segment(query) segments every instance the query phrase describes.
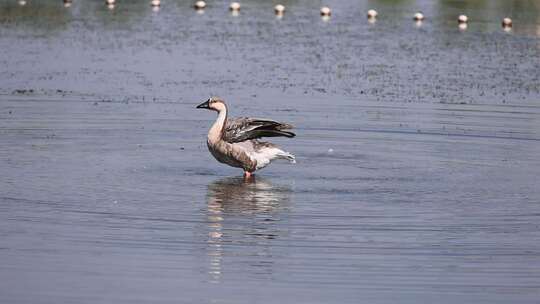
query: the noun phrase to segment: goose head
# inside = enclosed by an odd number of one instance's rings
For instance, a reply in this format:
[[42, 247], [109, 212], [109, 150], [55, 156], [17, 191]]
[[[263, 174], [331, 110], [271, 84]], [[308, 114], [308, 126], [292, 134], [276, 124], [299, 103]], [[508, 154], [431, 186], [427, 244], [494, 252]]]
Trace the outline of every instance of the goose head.
[[205, 109], [212, 110], [218, 112], [224, 111], [226, 108], [225, 102], [219, 97], [210, 97], [209, 99], [202, 103], [197, 106], [196, 108], [201, 109]]

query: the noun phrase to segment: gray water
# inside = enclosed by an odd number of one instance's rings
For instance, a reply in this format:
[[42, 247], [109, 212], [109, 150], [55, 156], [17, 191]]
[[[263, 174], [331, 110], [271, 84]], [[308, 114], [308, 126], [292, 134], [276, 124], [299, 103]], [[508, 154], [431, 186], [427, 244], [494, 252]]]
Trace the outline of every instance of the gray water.
[[[0, 0], [0, 303], [539, 303], [540, 284], [540, 5], [534, 1], [326, 1], [334, 13], [326, 22], [317, 14], [322, 1], [283, 1], [288, 10], [281, 20], [273, 15], [273, 1], [245, 1], [238, 17], [230, 14], [227, 1], [210, 1], [203, 15], [192, 10], [190, 1], [163, 1], [159, 11], [153, 11], [147, 1], [119, 1], [112, 11], [100, 1], [76, 1], [67, 9], [61, 1], [29, 1], [22, 7], [15, 1]], [[296, 155], [298, 164], [276, 163], [257, 173], [255, 181], [244, 182], [239, 170], [218, 164], [206, 150], [205, 135], [216, 114], [194, 108], [211, 94], [222, 96], [229, 104], [233, 116], [267, 117], [296, 124], [297, 138], [272, 140]], [[471, 20], [466, 30], [459, 29], [455, 18], [465, 12]], [[379, 10], [379, 18], [372, 25], [364, 16], [369, 7]], [[499, 21], [509, 15], [515, 22], [511, 31], [503, 31]], [[427, 20], [417, 26], [410, 16], [421, 9]]]

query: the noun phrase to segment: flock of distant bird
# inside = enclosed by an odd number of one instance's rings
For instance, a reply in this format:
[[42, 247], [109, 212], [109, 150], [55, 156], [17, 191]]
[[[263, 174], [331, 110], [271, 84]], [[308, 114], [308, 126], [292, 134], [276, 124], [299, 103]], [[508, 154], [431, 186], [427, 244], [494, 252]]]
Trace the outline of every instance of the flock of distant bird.
[[[457, 19], [460, 29], [467, 29], [468, 18], [465, 14], [460, 14]], [[331, 15], [332, 12], [329, 6], [323, 6], [320, 10], [320, 15], [327, 20]], [[237, 15], [240, 10], [241, 6], [239, 2], [231, 2], [229, 6], [230, 11]], [[203, 11], [207, 6], [206, 2], [202, 0], [198, 0], [193, 5], [194, 8], [199, 11]], [[285, 13], [285, 6], [281, 4], [274, 5], [275, 14], [280, 17]], [[370, 9], [367, 13], [368, 20], [372, 23], [376, 20], [378, 13], [375, 9]], [[502, 18], [502, 25], [505, 30], [511, 29], [512, 25], [512, 19], [508, 17]], [[419, 23], [423, 22], [425, 18], [421, 12], [418, 12], [413, 15], [413, 20]], [[161, 4], [161, 0], [151, 0], [149, 4], [157, 10]], [[112, 10], [117, 0], [105, 0], [106, 5]], [[63, 0], [65, 6], [69, 8], [74, 0]], [[19, 0], [19, 4], [22, 6], [26, 5], [27, 1], [25, 0]]]

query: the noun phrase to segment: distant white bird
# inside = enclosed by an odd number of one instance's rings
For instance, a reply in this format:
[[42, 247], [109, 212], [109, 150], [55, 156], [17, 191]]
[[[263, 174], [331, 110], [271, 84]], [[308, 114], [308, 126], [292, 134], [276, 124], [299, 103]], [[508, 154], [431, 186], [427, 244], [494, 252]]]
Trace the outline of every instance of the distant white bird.
[[195, 2], [194, 7], [196, 9], [204, 9], [206, 6], [206, 2], [201, 0]]
[[288, 152], [282, 150], [272, 143], [259, 141], [258, 139], [264, 137], [286, 137], [290, 138], [295, 137], [294, 133], [286, 130], [293, 129], [292, 125], [278, 122], [266, 119], [246, 118], [227, 119], [228, 115], [227, 107], [224, 101], [218, 97], [211, 97], [196, 108], [213, 110], [219, 113], [217, 119], [208, 132], [207, 143], [208, 148], [212, 155], [220, 162], [233, 167], [242, 168], [246, 179], [250, 178], [254, 171], [264, 168], [272, 161], [276, 159], [285, 159], [295, 164], [295, 156]]
[[274, 8], [275, 14], [278, 15], [282, 15], [285, 11], [285, 6], [281, 4], [277, 4]]
[[507, 17], [503, 19], [502, 22], [502, 26], [505, 27], [512, 27], [512, 19]]
[[330, 16], [331, 14], [331, 9], [329, 7], [325, 6], [321, 8], [320, 11], [321, 16]]
[[417, 14], [416, 12], [413, 18], [416, 21], [422, 21], [426, 18], [424, 16], [421, 12], [417, 12]]
[[368, 9], [367, 16], [368, 18], [372, 19], [377, 17], [378, 16], [378, 12], [376, 10], [372, 9], [370, 9], [369, 11]]
[[240, 3], [238, 2], [232, 2], [229, 7], [230, 10], [233, 11], [239, 11], [241, 7]]

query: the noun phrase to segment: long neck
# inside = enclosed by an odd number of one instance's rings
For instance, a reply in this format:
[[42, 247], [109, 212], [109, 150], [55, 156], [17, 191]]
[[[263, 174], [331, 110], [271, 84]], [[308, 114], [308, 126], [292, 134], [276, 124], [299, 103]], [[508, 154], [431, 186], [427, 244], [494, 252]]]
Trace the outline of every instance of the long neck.
[[210, 129], [208, 133], [208, 141], [211, 143], [215, 143], [221, 140], [224, 128], [225, 128], [227, 117], [227, 110], [224, 106], [222, 110], [221, 108], [218, 113], [218, 116], [216, 120]]

